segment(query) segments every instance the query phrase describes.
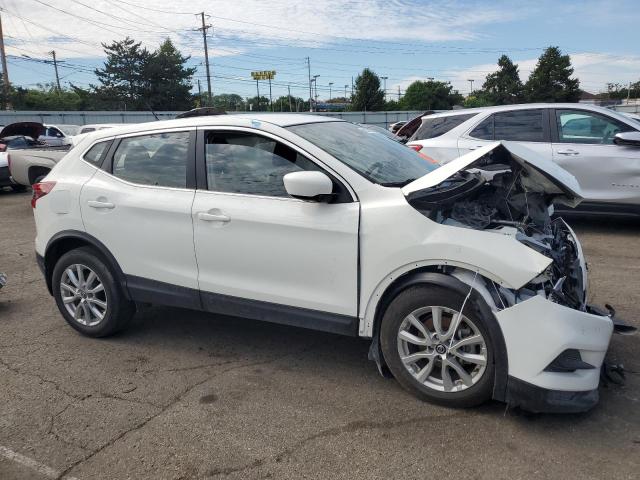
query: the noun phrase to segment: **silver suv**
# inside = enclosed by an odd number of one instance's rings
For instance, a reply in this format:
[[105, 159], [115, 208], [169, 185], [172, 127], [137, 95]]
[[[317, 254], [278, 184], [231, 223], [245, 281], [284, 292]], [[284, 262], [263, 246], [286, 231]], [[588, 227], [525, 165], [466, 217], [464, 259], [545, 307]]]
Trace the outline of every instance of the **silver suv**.
[[573, 104], [529, 104], [469, 109], [440, 113], [424, 117], [421, 125], [406, 144], [440, 163], [446, 163], [464, 154], [497, 140], [507, 140], [519, 143], [538, 153], [542, 157], [553, 161], [574, 175], [578, 181], [585, 199], [578, 209], [592, 212], [634, 214], [640, 215], [640, 126], [635, 120], [614, 111], [590, 105]]

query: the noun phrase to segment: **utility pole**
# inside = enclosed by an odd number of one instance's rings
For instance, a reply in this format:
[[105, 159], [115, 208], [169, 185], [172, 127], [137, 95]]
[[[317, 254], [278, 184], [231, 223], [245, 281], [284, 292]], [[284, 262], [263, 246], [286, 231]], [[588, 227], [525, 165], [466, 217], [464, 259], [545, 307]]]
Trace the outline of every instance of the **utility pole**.
[[351, 95], [353, 98], [354, 92], [354, 79], [352, 75], [351, 82]]
[[400, 101], [401, 95], [401, 88], [402, 87], [398, 86], [398, 101]]
[[292, 112], [292, 102], [290, 90], [290, 85], [288, 85], [288, 95], [289, 107], [289, 111]]
[[269, 84], [270, 108], [271, 112], [273, 112], [272, 93], [271, 78], [270, 76], [269, 76], [268, 80]]
[[345, 84], [344, 87], [344, 97], [346, 101], [347, 98], [347, 92], [348, 84]]
[[313, 112], [312, 91], [312, 84], [310, 66], [310, 57], [306, 57], [307, 64], [308, 68], [308, 72], [309, 90], [309, 112]]
[[201, 84], [200, 79], [197, 79], [198, 93], [199, 106], [202, 106], [202, 99]]
[[258, 110], [259, 112], [260, 101], [259, 84], [259, 80], [256, 79], [257, 97], [257, 104]]
[[54, 67], [56, 79], [57, 88], [60, 93], [61, 90], [60, 81], [59, 76], [57, 62], [55, 49], [50, 52], [52, 54]]
[[473, 85], [474, 79], [468, 79], [468, 80], [470, 83], [470, 96], [473, 92]]
[[205, 64], [206, 68], [207, 84], [208, 100], [208, 104], [211, 105], [212, 101], [212, 96], [211, 81], [209, 60], [207, 40], [207, 30], [213, 26], [205, 24], [205, 13], [201, 12], [200, 14], [202, 22], [202, 27], [197, 29], [202, 31], [204, 44]]
[[11, 109], [10, 94], [10, 86], [8, 74], [6, 58], [4, 42], [4, 37], [2, 27], [1, 16], [0, 18], [0, 54], [2, 66], [2, 73], [4, 92], [5, 100], [6, 102], [5, 107], [6, 111]]
[[630, 100], [630, 95], [632, 83], [630, 81], [628, 85], [627, 103], [628, 105]]
[[321, 76], [319, 75], [314, 75], [313, 77], [315, 93], [315, 106], [317, 110], [318, 97], [317, 84], [317, 78]]
[[383, 80], [383, 86], [384, 100], [386, 103], [386, 94], [387, 90], [386, 86], [386, 82], [388, 78], [387, 76], [381, 76], [383, 77], [379, 77]]
[[333, 82], [329, 82], [329, 101], [331, 101], [332, 97], [332, 85], [334, 84]]

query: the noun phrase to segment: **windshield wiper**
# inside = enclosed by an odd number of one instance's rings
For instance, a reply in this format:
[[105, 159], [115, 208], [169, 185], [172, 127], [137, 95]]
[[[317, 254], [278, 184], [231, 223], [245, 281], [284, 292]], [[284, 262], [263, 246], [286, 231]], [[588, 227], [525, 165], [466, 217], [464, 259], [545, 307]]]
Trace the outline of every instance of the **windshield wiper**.
[[400, 182], [391, 182], [381, 183], [380, 185], [384, 186], [385, 187], [403, 187], [416, 180], [415, 178], [411, 178]]

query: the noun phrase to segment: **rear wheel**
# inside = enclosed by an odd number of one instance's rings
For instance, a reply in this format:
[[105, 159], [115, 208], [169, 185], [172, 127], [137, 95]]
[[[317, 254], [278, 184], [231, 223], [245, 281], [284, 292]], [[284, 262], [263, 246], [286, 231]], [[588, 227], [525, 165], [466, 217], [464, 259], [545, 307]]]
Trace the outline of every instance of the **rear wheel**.
[[59, 259], [54, 268], [52, 280], [53, 293], [58, 307], [64, 318], [73, 328], [86, 335], [94, 337], [101, 337], [111, 335], [125, 326], [135, 312], [135, 305], [125, 298], [120, 287], [102, 257], [93, 248], [83, 247], [66, 253]]
[[455, 291], [437, 286], [415, 286], [402, 291], [389, 305], [382, 320], [380, 334], [381, 347], [388, 366], [401, 385], [422, 399], [454, 407], [467, 407], [477, 405], [491, 398], [494, 376], [494, 350], [487, 320], [482, 317], [470, 297], [465, 303], [465, 296]]

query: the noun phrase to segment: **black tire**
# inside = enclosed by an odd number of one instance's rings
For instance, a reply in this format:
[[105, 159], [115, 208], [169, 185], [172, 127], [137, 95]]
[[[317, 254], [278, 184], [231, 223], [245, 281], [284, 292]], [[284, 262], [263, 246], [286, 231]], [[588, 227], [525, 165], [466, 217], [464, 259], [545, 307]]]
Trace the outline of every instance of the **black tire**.
[[[82, 247], [68, 252], [61, 256], [55, 265], [52, 277], [52, 285], [53, 295], [61, 313], [70, 326], [85, 335], [92, 337], [103, 337], [111, 335], [125, 327], [135, 312], [135, 304], [125, 298], [120, 285], [116, 280], [107, 263], [95, 249], [88, 247]], [[103, 286], [106, 298], [107, 306], [104, 316], [97, 325], [83, 325], [73, 317], [67, 309], [63, 301], [61, 291], [61, 279], [67, 267], [76, 264], [84, 265], [94, 272]]]
[[446, 406], [459, 408], [476, 406], [490, 399], [492, 395], [495, 373], [495, 350], [489, 328], [489, 321], [482, 316], [481, 311], [474, 302], [482, 301], [471, 296], [466, 302], [463, 313], [480, 331], [486, 346], [486, 368], [475, 384], [463, 390], [447, 392], [431, 388], [418, 381], [408, 370], [402, 362], [398, 346], [398, 333], [404, 319], [418, 308], [429, 306], [440, 306], [459, 311], [465, 299], [465, 295], [447, 288], [433, 285], [417, 285], [403, 290], [390, 304], [384, 314], [380, 328], [380, 339], [381, 347], [386, 363], [396, 379], [402, 386], [420, 399]]

